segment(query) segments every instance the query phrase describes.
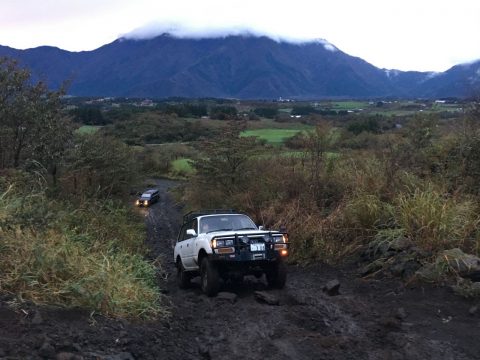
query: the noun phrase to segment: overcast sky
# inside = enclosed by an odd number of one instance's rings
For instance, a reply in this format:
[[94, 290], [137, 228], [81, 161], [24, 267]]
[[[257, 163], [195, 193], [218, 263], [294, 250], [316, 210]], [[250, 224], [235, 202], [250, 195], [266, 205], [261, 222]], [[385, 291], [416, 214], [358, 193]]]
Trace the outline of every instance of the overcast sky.
[[56, 46], [70, 51], [92, 50], [128, 34], [135, 36], [153, 36], [169, 30], [183, 36], [221, 35], [228, 33], [240, 33], [245, 30], [258, 34], [266, 34], [276, 39], [299, 41], [317, 38], [325, 39], [346, 53], [360, 57], [378, 67], [403, 70], [444, 71], [456, 64], [480, 59], [480, 0], [394, 0], [296, 0], [292, 1], [274, 0], [41, 0], [0, 0], [0, 44], [22, 49], [45, 45]]

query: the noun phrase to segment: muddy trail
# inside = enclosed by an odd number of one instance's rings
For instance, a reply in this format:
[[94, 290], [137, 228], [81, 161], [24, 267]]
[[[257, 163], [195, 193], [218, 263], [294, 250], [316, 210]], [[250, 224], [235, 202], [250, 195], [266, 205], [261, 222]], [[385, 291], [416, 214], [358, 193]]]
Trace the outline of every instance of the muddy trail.
[[[194, 279], [191, 290], [177, 289], [173, 259], [173, 246], [181, 221], [182, 209], [175, 204], [168, 191], [176, 183], [158, 179], [157, 184], [161, 192], [161, 201], [147, 209], [141, 209], [147, 225], [147, 241], [152, 259], [159, 258], [163, 264], [158, 281], [171, 309], [171, 318], [140, 323], [94, 317], [81, 310], [38, 307], [31, 304], [15, 304], [12, 299], [5, 298], [0, 300], [0, 359], [197, 359], [480, 359], [480, 310], [477, 303], [459, 298], [448, 289], [425, 286], [408, 287], [394, 280], [366, 280], [358, 277], [354, 266], [334, 268], [321, 264], [306, 268], [290, 265], [287, 286], [282, 290], [269, 290], [264, 279], [248, 278], [240, 285], [223, 284], [220, 295], [211, 299], [202, 294], [198, 279]], [[340, 282], [339, 295], [331, 296], [322, 290], [331, 279]], [[264, 293], [272, 304], [257, 299], [258, 292]]]

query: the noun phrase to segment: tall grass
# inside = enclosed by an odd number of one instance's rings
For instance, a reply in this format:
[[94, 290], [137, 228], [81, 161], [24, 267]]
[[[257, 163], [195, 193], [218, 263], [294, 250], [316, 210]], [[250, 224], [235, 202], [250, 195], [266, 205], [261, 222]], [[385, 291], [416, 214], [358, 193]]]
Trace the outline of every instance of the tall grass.
[[428, 250], [438, 250], [447, 249], [453, 247], [471, 247], [471, 240], [475, 241], [476, 233], [476, 229], [479, 223], [478, 207], [473, 201], [450, 196], [438, 192], [431, 187], [424, 190], [416, 188], [412, 193], [401, 193], [396, 200], [396, 220], [400, 226], [405, 230], [406, 234], [420, 246]]
[[153, 281], [155, 273], [153, 266], [144, 262], [141, 257], [123, 252], [102, 252], [92, 251], [78, 243], [72, 241], [65, 235], [53, 230], [42, 233], [16, 228], [11, 231], [2, 231], [2, 252], [0, 266], [1, 278], [0, 291], [13, 293], [23, 299], [27, 299], [39, 303], [44, 303], [84, 307], [109, 316], [134, 317], [152, 317], [162, 313], [159, 303], [160, 297]]
[[167, 314], [167, 310], [162, 304], [162, 299], [155, 281], [156, 270], [153, 265], [143, 259], [144, 250], [143, 243], [145, 231], [142, 224], [126, 209], [112, 202], [89, 201], [76, 207], [66, 202], [51, 200], [40, 192], [27, 193], [11, 186], [0, 195], [0, 292], [8, 292], [21, 298], [39, 303], [56, 304], [66, 306], [80, 306], [105, 315], [136, 318], [150, 318]]

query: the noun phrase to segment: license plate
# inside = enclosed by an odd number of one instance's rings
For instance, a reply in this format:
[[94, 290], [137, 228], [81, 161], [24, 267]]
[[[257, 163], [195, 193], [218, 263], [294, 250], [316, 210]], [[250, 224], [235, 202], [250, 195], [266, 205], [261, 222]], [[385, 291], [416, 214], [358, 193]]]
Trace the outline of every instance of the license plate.
[[265, 251], [265, 244], [263, 243], [253, 243], [255, 244], [250, 244], [250, 249], [252, 252], [259, 251]]

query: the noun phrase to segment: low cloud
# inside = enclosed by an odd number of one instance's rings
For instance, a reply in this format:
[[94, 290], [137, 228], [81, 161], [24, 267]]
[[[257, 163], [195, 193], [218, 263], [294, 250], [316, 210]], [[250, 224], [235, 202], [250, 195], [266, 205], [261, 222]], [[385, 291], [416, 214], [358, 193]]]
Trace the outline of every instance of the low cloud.
[[323, 44], [326, 50], [334, 52], [338, 50], [334, 45], [323, 39], [316, 38], [300, 37], [286, 36], [270, 33], [267, 31], [246, 26], [230, 26], [226, 27], [218, 26], [214, 27], [196, 26], [188, 26], [178, 23], [153, 22], [122, 35], [121, 38], [135, 40], [150, 39], [164, 34], [168, 34], [177, 38], [200, 39], [211, 38], [224, 38], [230, 36], [249, 36], [256, 37], [265, 36], [277, 42], [285, 42], [298, 44], [315, 42]]

